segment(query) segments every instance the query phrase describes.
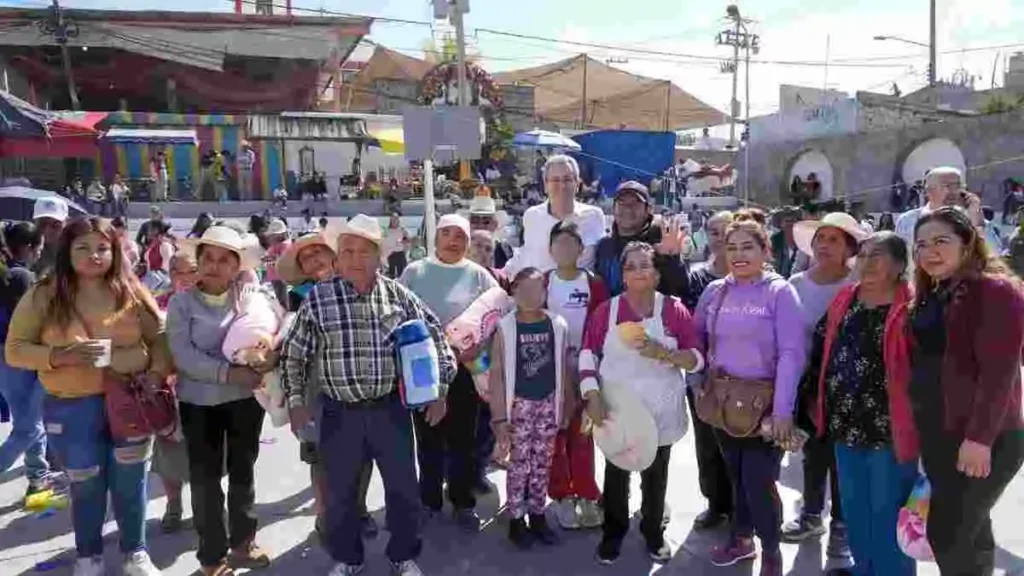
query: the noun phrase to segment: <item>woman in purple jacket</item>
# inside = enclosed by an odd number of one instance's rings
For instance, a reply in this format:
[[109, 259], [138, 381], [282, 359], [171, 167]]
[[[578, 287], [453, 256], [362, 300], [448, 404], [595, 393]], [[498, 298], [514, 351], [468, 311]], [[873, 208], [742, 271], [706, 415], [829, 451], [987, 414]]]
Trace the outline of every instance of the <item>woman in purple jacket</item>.
[[808, 343], [804, 332], [801, 306], [795, 289], [782, 277], [764, 268], [769, 257], [770, 243], [759, 211], [740, 211], [727, 229], [726, 238], [729, 275], [710, 284], [701, 297], [696, 310], [695, 323], [708, 351], [708, 370], [716, 369], [736, 378], [766, 380], [775, 383], [771, 421], [773, 439], [759, 437], [735, 438], [721, 430], [715, 430], [731, 479], [736, 500], [732, 531], [726, 544], [715, 549], [710, 560], [717, 566], [729, 566], [757, 556], [753, 538], [755, 531], [762, 544], [760, 576], [782, 576], [782, 559], [779, 548], [782, 508], [776, 485], [780, 472], [782, 452], [775, 444], [788, 442], [793, 432], [793, 415], [797, 384], [805, 366]]

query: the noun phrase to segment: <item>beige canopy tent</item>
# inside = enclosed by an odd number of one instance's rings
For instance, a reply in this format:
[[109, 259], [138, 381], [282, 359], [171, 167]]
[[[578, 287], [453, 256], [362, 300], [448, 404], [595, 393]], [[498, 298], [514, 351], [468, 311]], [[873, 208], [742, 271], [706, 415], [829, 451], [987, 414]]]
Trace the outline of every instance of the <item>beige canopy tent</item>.
[[563, 128], [602, 129], [626, 128], [648, 130], [679, 130], [720, 124], [728, 121], [727, 115], [700, 100], [668, 81], [635, 75], [581, 54], [552, 64], [494, 74], [496, 81], [501, 84], [517, 83], [535, 87], [535, 115], [539, 121], [553, 123]]
[[378, 112], [378, 97], [380, 88], [377, 84], [377, 80], [408, 82], [417, 83], [434, 67], [432, 63], [409, 56], [376, 44], [372, 54], [362, 69], [348, 82], [342, 84], [341, 102], [343, 110], [357, 112]]

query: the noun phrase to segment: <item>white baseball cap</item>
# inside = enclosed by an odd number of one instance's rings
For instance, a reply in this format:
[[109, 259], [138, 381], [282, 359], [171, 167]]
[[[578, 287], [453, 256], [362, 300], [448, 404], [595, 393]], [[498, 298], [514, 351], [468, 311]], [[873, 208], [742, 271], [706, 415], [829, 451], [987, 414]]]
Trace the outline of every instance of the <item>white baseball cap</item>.
[[469, 238], [471, 233], [469, 221], [464, 217], [458, 214], [444, 214], [438, 221], [437, 230], [439, 230], [450, 227], [456, 227], [463, 231], [467, 238]]
[[45, 218], [49, 218], [63, 223], [67, 220], [69, 213], [68, 205], [62, 198], [55, 197], [43, 197], [36, 200], [34, 206], [33, 215], [33, 219]]

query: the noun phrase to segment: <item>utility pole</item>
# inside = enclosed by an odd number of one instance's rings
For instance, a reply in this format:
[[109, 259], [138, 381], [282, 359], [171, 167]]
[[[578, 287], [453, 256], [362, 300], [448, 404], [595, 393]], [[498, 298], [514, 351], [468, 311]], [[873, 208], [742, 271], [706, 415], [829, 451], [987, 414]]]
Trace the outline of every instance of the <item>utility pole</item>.
[[52, 0], [51, 10], [47, 19], [39, 23], [40, 32], [51, 35], [60, 48], [62, 57], [63, 69], [67, 84], [72, 110], [81, 110], [72, 69], [70, 53], [67, 44], [69, 38], [78, 36], [79, 30], [76, 22], [65, 17], [58, 0]]
[[587, 54], [585, 53], [580, 56], [583, 60], [582, 67], [582, 93], [581, 110], [580, 129], [585, 130], [588, 123], [587, 118], [587, 67], [589, 58]]
[[[455, 29], [456, 37], [457, 72], [458, 93], [457, 104], [461, 107], [471, 105], [472, 101], [468, 94], [469, 88], [467, 78], [465, 37], [463, 16], [469, 9], [469, 0], [449, 0], [451, 22]], [[469, 162], [462, 159], [459, 163], [459, 174], [460, 180], [467, 179], [469, 175]]]
[[[733, 46], [733, 61], [727, 65], [723, 63], [723, 71], [732, 71], [732, 98], [730, 104], [730, 130], [729, 147], [735, 149], [737, 144], [736, 139], [736, 131], [737, 117], [740, 113], [740, 107], [737, 99], [738, 87], [738, 73], [740, 54], [740, 49], [749, 49], [752, 42], [756, 41], [756, 35], [749, 34], [745, 25], [747, 21], [742, 18], [737, 6], [731, 5], [727, 7], [727, 17], [734, 22], [734, 27], [719, 33], [716, 40], [719, 45]], [[749, 68], [749, 55], [746, 62]], [[747, 98], [749, 104], [749, 90]]]
[[929, 86], [935, 86], [937, 79], [937, 41], [936, 18], [936, 0], [930, 0], [930, 29], [929, 52], [929, 65], [928, 78]]

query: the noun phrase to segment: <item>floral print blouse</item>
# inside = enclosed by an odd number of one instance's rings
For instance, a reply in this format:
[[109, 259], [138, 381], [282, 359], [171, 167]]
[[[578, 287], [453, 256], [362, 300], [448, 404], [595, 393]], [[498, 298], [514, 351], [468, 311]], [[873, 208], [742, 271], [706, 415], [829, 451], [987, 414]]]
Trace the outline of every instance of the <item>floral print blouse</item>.
[[[890, 445], [892, 441], [885, 368], [882, 347], [886, 319], [889, 309], [888, 305], [869, 308], [855, 299], [844, 316], [837, 332], [826, 373], [826, 413], [829, 437], [834, 441], [851, 446], [872, 448]], [[827, 315], [819, 323], [815, 332], [815, 344], [819, 349], [823, 345]]]

